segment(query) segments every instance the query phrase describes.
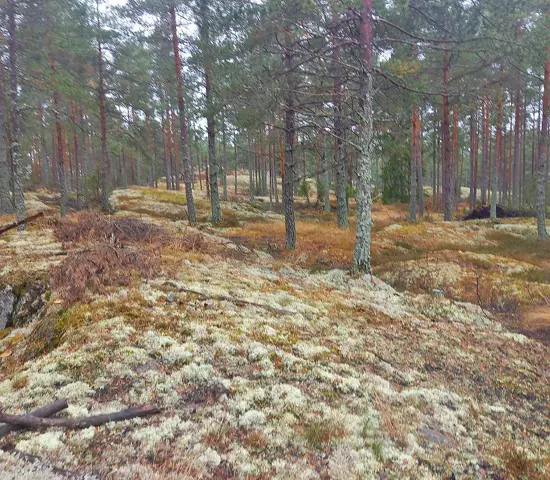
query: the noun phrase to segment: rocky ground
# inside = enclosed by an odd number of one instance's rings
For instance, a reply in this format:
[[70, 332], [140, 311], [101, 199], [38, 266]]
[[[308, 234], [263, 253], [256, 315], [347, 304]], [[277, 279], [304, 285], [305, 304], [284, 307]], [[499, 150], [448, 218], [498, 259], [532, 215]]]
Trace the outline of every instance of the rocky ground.
[[[72, 214], [62, 225], [47, 217], [23, 233], [12, 232], [0, 237], [0, 274], [4, 285], [10, 285], [21, 305], [35, 305], [30, 324], [18, 317], [17, 324], [0, 332], [0, 404], [3, 412], [23, 413], [58, 398], [67, 398], [71, 407], [62, 415], [73, 417], [118, 410], [140, 404], [155, 404], [163, 410], [158, 415], [79, 430], [51, 429], [41, 432], [12, 433], [3, 440], [0, 478], [66, 478], [68, 473], [91, 478], [134, 479], [234, 478], [245, 479], [542, 479], [550, 477], [550, 353], [546, 343], [549, 280], [546, 249], [533, 239], [533, 223], [525, 220], [444, 224], [434, 217], [411, 227], [402, 221], [400, 210], [376, 206], [374, 244], [375, 277], [353, 277], [340, 267], [349, 261], [354, 235], [336, 230], [332, 217], [304, 207], [298, 211], [299, 250], [289, 253], [282, 250], [282, 217], [266, 204], [223, 203], [224, 225], [209, 226], [206, 200], [199, 199], [200, 229], [185, 226], [182, 195], [163, 191], [133, 189], [115, 192], [112, 201], [119, 208], [113, 219], [124, 222], [105, 225], [104, 217]], [[35, 285], [42, 285], [40, 306], [20, 299]], [[87, 274], [97, 273], [100, 263], [102, 284], [87, 281]], [[151, 228], [134, 239], [139, 222]], [[49, 203], [45, 196], [32, 201]], [[132, 216], [138, 223], [124, 223]]]

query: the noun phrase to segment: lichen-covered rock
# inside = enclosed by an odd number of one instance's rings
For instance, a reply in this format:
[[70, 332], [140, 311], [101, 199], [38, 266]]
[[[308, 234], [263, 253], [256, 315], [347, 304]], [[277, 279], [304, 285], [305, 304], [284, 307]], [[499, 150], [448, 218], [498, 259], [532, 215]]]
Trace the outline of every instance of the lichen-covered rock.
[[12, 287], [8, 285], [0, 290], [0, 330], [10, 326], [15, 304], [16, 297]]

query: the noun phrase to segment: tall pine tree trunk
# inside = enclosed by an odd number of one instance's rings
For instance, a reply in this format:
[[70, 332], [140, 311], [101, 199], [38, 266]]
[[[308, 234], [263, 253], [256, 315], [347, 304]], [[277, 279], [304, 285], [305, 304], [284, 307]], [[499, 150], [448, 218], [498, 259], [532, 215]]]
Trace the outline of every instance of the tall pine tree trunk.
[[548, 237], [546, 226], [546, 165], [548, 161], [548, 128], [550, 101], [550, 57], [545, 61], [544, 76], [544, 83], [541, 130], [540, 135], [536, 175], [537, 173], [536, 206], [537, 228], [539, 239], [543, 239]]
[[498, 175], [498, 171], [501, 163], [502, 151], [502, 128], [503, 106], [503, 93], [502, 86], [499, 85], [497, 104], [497, 115], [494, 162], [492, 170], [492, 192], [491, 196], [490, 219], [497, 219], [496, 208], [497, 203]]
[[57, 87], [57, 82], [55, 78], [56, 72], [54, 54], [51, 48], [51, 39], [48, 38], [50, 67], [53, 78], [53, 96], [54, 112], [56, 157], [58, 186], [60, 194], [60, 214], [63, 218], [66, 214], [68, 193], [65, 175], [64, 146], [64, 142], [60, 118], [60, 96]]
[[471, 110], [470, 115], [470, 181], [469, 179], [470, 192], [469, 196], [470, 210], [474, 210], [476, 199], [476, 181], [477, 167], [477, 139], [476, 141], [477, 129], [476, 108], [474, 104]]
[[332, 12], [332, 24], [331, 33], [333, 45], [333, 62], [334, 78], [333, 91], [334, 119], [333, 132], [334, 138], [333, 151], [334, 171], [336, 179], [335, 184], [337, 203], [337, 223], [339, 228], [348, 228], [349, 225], [346, 190], [346, 159], [344, 150], [342, 147], [343, 134], [342, 103], [342, 81], [340, 51], [338, 36], [338, 29], [339, 17], [334, 6]]
[[175, 7], [170, 7], [170, 18], [175, 69], [177, 84], [177, 94], [180, 123], [180, 137], [183, 159], [184, 180], [186, 196], [188, 220], [191, 225], [196, 224], [196, 215], [193, 195], [192, 174], [191, 169], [189, 148], [187, 134], [187, 121], [185, 109], [185, 104], [183, 96], [183, 83], [181, 69], [181, 63], [179, 51], [179, 44], [177, 30]]
[[360, 120], [358, 136], [359, 136], [360, 151], [357, 163], [357, 192], [356, 237], [354, 250], [353, 265], [354, 270], [367, 274], [371, 273], [371, 241], [372, 219], [372, 155], [373, 125], [373, 80], [372, 76], [373, 34], [373, 0], [362, 0], [360, 32], [360, 42], [363, 46], [361, 62], [360, 101]]
[[[26, 210], [23, 189], [23, 172], [22, 157], [20, 147], [20, 122], [18, 72], [15, 9], [16, 0], [7, 0], [8, 14], [8, 49], [10, 81], [10, 95], [11, 103], [10, 116], [11, 136], [10, 141], [12, 164], [13, 192], [13, 201], [17, 222], [22, 221], [26, 215]], [[21, 231], [25, 229], [25, 224], [23, 222], [17, 229]]]
[[443, 148], [443, 189], [444, 221], [451, 221], [453, 213], [453, 159], [451, 149], [450, 126], [450, 110], [448, 94], [448, 85], [450, 64], [449, 53], [446, 49], [444, 55], [444, 60], [442, 73], [443, 77], [443, 119], [442, 126]]
[[13, 206], [10, 189], [11, 168], [8, 157], [8, 137], [6, 129], [5, 99], [4, 80], [4, 66], [0, 63], [0, 148], [0, 214], [13, 213]]
[[226, 129], [225, 118], [226, 117], [222, 116], [222, 169], [223, 191], [223, 201], [227, 201], [228, 197], [227, 196], [228, 189], [227, 188], [227, 146]]
[[522, 109], [521, 86], [518, 86], [516, 91], [515, 102], [515, 111], [514, 134], [513, 166], [512, 179], [512, 205], [515, 209], [519, 207], [520, 199], [520, 153], [521, 139], [522, 119], [521, 117]]
[[286, 44], [284, 50], [284, 66], [287, 77], [287, 87], [285, 105], [285, 140], [284, 163], [283, 186], [283, 205], [285, 217], [286, 248], [292, 250], [296, 249], [296, 231], [294, 207], [295, 155], [294, 149], [295, 135], [295, 108], [293, 71], [293, 56], [290, 44], [290, 34], [287, 30], [285, 37]]
[[107, 129], [106, 108], [105, 104], [106, 100], [104, 70], [103, 49], [100, 30], [101, 27], [100, 22], [98, 1], [97, 6], [97, 26], [98, 30], [97, 43], [98, 50], [97, 54], [98, 78], [98, 91], [100, 115], [101, 156], [100, 169], [101, 208], [105, 211], [109, 211], [110, 168], [107, 143]]
[[418, 106], [414, 102], [412, 108], [411, 131], [411, 151], [410, 178], [409, 201], [409, 222], [416, 222], [417, 198], [417, 189], [418, 165], [419, 157], [418, 153], [419, 147], [419, 135], [420, 133], [417, 128], [418, 126]]
[[218, 178], [218, 158], [216, 154], [215, 133], [215, 117], [213, 97], [212, 58], [211, 54], [210, 23], [207, 0], [200, 0], [199, 5], [199, 13], [200, 17], [199, 26], [200, 39], [202, 54], [205, 84], [208, 149], [209, 175], [212, 222], [218, 224], [221, 220], [221, 212], [219, 199]]
[[487, 202], [488, 196], [488, 181], [489, 149], [490, 127], [490, 108], [489, 97], [486, 96], [482, 104], [483, 129], [482, 152], [481, 191], [481, 202], [484, 206]]

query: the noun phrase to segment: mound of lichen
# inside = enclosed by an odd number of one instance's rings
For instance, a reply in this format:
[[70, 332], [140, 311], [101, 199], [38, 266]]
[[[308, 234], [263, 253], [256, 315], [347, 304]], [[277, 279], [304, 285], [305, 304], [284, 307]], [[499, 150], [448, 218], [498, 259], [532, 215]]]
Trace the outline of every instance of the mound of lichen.
[[[5, 440], [18, 451], [37, 456], [59, 468], [118, 479], [251, 478], [414, 479], [549, 478], [549, 347], [501, 327], [489, 311], [476, 304], [459, 302], [436, 293], [400, 292], [374, 277], [353, 277], [338, 269], [316, 273], [234, 246], [210, 232], [201, 240], [224, 248], [174, 252], [171, 265], [169, 249], [163, 249], [162, 266], [152, 280], [136, 280], [122, 287], [110, 285], [102, 294], [91, 292], [85, 303], [62, 306], [53, 292], [41, 327], [7, 333], [0, 348], [14, 352], [2, 360], [0, 399], [3, 410], [12, 413], [31, 410], [56, 398], [67, 398], [71, 406], [65, 414], [72, 417], [118, 410], [143, 403], [159, 405], [162, 414], [81, 430], [50, 429], [44, 432], [14, 432]], [[56, 343], [35, 351], [31, 347], [39, 331], [56, 331]], [[59, 262], [46, 248], [37, 262]], [[2, 456], [0, 462], [13, 465], [23, 460]], [[4, 241], [19, 242], [15, 233]], [[448, 280], [456, 281], [460, 273], [451, 273]], [[16, 271], [15, 260], [4, 268]], [[237, 249], [243, 257], [228, 255]]]

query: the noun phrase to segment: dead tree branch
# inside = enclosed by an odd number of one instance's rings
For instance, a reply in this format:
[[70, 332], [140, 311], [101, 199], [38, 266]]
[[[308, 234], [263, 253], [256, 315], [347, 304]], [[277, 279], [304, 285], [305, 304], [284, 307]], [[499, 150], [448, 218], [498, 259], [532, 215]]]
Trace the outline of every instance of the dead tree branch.
[[136, 407], [113, 413], [73, 419], [65, 418], [42, 418], [32, 415], [11, 415], [0, 412], [0, 421], [8, 424], [26, 428], [37, 429], [52, 427], [75, 428], [86, 428], [92, 426], [98, 426], [106, 423], [120, 421], [138, 417], [143, 417], [161, 412], [159, 408], [152, 406], [145, 405]]
[[[65, 409], [68, 408], [67, 400], [56, 400], [50, 404], [32, 411], [30, 415], [34, 417], [48, 417]], [[0, 427], [0, 439], [2, 438], [11, 432], [22, 429], [23, 427], [13, 424], [7, 424]]]

